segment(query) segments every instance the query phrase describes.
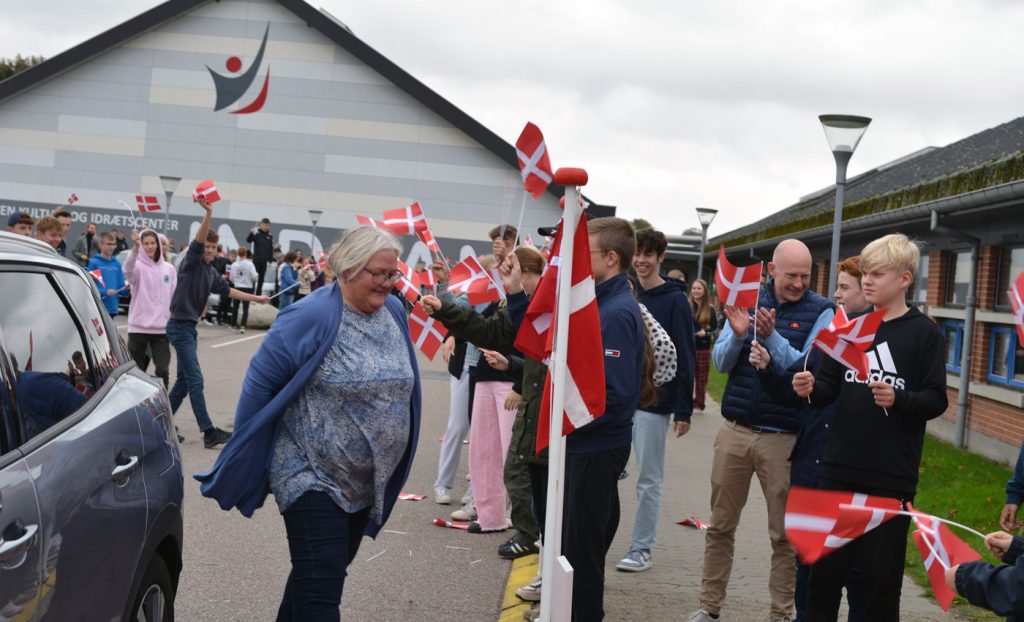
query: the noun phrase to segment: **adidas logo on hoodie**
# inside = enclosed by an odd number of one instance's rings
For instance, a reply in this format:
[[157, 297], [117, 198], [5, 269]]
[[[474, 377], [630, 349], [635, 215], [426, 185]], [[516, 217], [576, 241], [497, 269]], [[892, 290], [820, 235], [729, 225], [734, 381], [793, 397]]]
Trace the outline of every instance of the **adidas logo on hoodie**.
[[898, 389], [905, 389], [906, 384], [905, 379], [899, 376], [887, 342], [882, 342], [866, 353], [869, 364], [870, 373], [867, 380], [858, 380], [856, 371], [847, 369], [845, 375], [846, 382], [864, 384], [876, 381], [883, 381]]

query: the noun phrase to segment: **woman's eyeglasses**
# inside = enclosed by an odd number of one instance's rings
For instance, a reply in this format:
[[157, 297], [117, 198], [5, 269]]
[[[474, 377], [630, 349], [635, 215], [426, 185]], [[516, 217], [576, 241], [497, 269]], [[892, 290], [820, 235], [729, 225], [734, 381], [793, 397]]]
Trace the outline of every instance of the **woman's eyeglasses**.
[[372, 281], [377, 285], [383, 285], [387, 283], [393, 283], [400, 279], [403, 273], [399, 270], [397, 270], [378, 272], [374, 272], [364, 267], [363, 270], [364, 271], [371, 275]]

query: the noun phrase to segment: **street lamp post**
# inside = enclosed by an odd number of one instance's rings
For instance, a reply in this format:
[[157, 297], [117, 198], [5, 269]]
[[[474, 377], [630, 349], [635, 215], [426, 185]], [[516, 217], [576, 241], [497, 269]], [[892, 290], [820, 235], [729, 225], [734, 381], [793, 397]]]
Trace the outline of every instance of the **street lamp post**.
[[312, 230], [310, 248], [310, 252], [311, 256], [315, 256], [316, 250], [315, 251], [316, 231], [318, 221], [322, 215], [322, 210], [316, 210], [310, 209], [308, 211], [312, 224]]
[[164, 235], [169, 238], [169, 217], [171, 205], [171, 200], [174, 193], [181, 180], [181, 177], [164, 176], [160, 176], [161, 183], [165, 192], [166, 200], [163, 231]]
[[845, 115], [820, 115], [819, 119], [822, 125], [836, 164], [836, 179], [835, 208], [830, 258], [827, 297], [833, 296], [836, 289], [844, 197], [847, 169], [848, 164], [853, 154], [871, 121], [868, 117]]
[[698, 207], [696, 210], [702, 229], [702, 234], [700, 251], [700, 255], [698, 261], [698, 267], [697, 278], [703, 278], [703, 267], [704, 257], [707, 239], [707, 230], [717, 214], [717, 210], [709, 208], [702, 208]]

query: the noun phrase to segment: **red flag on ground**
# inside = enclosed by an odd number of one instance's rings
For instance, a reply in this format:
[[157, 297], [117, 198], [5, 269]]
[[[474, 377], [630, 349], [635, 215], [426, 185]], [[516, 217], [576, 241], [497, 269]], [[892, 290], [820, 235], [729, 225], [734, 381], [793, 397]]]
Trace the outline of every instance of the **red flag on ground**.
[[492, 278], [474, 256], [467, 256], [464, 260], [453, 267], [450, 272], [450, 278], [449, 291], [457, 291], [465, 293], [469, 302], [473, 305], [498, 301], [501, 297], [500, 291], [495, 284]]
[[429, 229], [420, 205], [417, 201], [405, 208], [383, 211], [383, 217], [384, 227], [396, 235], [411, 235], [419, 231]]
[[729, 262], [724, 251], [724, 246], [720, 246], [720, 250], [715, 275], [718, 296], [721, 302], [727, 306], [746, 308], [753, 308], [757, 306], [760, 284], [762, 262], [743, 267], [736, 266]]
[[[785, 528], [788, 540], [804, 563], [811, 564], [895, 515], [883, 512], [881, 517], [855, 507], [864, 507], [879, 510], [899, 511], [903, 507], [898, 499], [865, 495], [860, 493], [813, 489], [793, 485], [788, 496], [785, 517]], [[852, 506], [844, 512], [841, 506]]]
[[400, 260], [397, 260], [397, 268], [402, 272], [402, 276], [395, 285], [410, 303], [416, 304], [420, 296], [418, 282], [418, 278], [410, 267]]
[[193, 191], [192, 194], [194, 202], [198, 202], [200, 197], [204, 198], [212, 205], [221, 199], [213, 180], [206, 180], [198, 184]]
[[1008, 292], [1018, 337], [1018, 343], [1019, 347], [1024, 347], [1024, 272], [1020, 273]]
[[79, 199], [77, 195], [78, 194], [72, 193], [68, 199], [67, 201], [67, 205], [71, 205], [78, 201]]
[[89, 272], [90, 276], [91, 276], [98, 282], [101, 287], [106, 287], [103, 279], [102, 274], [100, 269], [95, 269]]
[[141, 213], [152, 211], [156, 211], [161, 209], [158, 197], [154, 196], [135, 195], [138, 211]]
[[532, 123], [528, 122], [516, 142], [516, 151], [522, 178], [526, 191], [538, 199], [553, 180], [553, 172], [543, 135], [538, 127]]
[[978, 552], [962, 541], [945, 525], [931, 516], [920, 513], [910, 508], [914, 513], [913, 520], [917, 529], [911, 534], [920, 553], [937, 601], [944, 611], [948, 611], [955, 595], [945, 582], [945, 571], [949, 568], [961, 563], [976, 561], [981, 558]]
[[440, 331], [438, 322], [427, 315], [421, 304], [416, 304], [409, 316], [409, 325], [411, 338], [416, 347], [426, 355], [430, 360], [434, 359], [443, 342], [444, 334]]
[[[569, 303], [571, 310], [570, 314], [567, 355], [567, 378], [565, 404], [563, 415], [563, 434], [568, 434], [604, 414], [606, 393], [604, 366], [604, 352], [594, 281], [590, 263], [590, 248], [585, 215], [581, 214], [573, 243], [572, 285]], [[543, 361], [550, 358], [553, 347], [553, 335], [552, 324], [557, 313], [557, 293], [562, 227], [559, 227], [554, 244], [552, 261], [541, 280], [527, 310], [515, 343], [516, 348], [535, 359]], [[548, 444], [552, 390], [552, 375], [549, 369], [542, 396], [541, 415], [538, 423], [537, 452], [541, 452]]]
[[417, 237], [425, 244], [431, 252], [441, 254], [441, 250], [438, 244], [428, 227], [421, 230], [416, 230]]

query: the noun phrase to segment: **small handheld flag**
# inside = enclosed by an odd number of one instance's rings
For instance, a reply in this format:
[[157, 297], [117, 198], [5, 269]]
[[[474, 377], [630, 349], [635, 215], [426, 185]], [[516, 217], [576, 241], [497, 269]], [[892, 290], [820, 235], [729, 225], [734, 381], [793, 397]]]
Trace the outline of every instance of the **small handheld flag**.
[[760, 287], [760, 281], [762, 262], [743, 267], [736, 266], [729, 262], [725, 254], [724, 246], [720, 246], [720, 250], [715, 275], [715, 280], [719, 299], [724, 305], [732, 307], [753, 308], [757, 306]]
[[204, 198], [212, 205], [221, 199], [213, 180], [205, 180], [207, 181], [200, 182], [193, 191], [192, 194], [194, 202], [198, 202], [200, 197]]

